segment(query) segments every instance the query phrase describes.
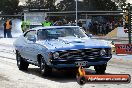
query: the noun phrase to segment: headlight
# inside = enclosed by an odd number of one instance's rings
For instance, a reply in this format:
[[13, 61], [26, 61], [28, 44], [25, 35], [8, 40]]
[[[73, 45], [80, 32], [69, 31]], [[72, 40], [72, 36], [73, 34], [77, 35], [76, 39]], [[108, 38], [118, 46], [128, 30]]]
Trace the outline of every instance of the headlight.
[[53, 54], [53, 58], [55, 59], [59, 58], [59, 54], [60, 53], [56, 52], [54, 53]]
[[105, 56], [106, 55], [106, 51], [107, 50], [104, 49], [100, 50], [100, 54], [101, 56]]

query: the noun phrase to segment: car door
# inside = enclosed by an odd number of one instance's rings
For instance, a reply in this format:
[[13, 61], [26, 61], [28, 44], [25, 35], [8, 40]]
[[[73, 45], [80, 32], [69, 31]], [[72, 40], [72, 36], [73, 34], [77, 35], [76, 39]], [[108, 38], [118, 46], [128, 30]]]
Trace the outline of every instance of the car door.
[[26, 59], [31, 60], [29, 61], [34, 61], [37, 55], [37, 51], [36, 46], [37, 45], [35, 41], [32, 39], [35, 38], [36, 34], [36, 30], [30, 30], [32, 31], [28, 31], [25, 35], [24, 37], [25, 45], [23, 52], [24, 55]]

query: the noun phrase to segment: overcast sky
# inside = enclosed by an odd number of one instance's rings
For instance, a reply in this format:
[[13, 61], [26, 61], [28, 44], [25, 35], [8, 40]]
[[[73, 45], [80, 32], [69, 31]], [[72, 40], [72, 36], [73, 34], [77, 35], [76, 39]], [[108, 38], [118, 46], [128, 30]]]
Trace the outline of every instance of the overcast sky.
[[132, 0], [128, 0], [126, 1], [132, 3]]

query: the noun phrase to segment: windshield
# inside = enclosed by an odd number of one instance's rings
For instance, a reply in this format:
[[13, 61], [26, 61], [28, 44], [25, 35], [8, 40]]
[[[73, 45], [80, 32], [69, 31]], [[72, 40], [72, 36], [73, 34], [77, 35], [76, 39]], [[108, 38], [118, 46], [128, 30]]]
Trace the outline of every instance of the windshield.
[[51, 39], [58, 39], [60, 37], [73, 37], [80, 38], [87, 37], [87, 36], [84, 32], [83, 30], [78, 27], [65, 27], [63, 28], [56, 28], [46, 29], [42, 29], [38, 30], [38, 35], [37, 33], [38, 39], [38, 40]]

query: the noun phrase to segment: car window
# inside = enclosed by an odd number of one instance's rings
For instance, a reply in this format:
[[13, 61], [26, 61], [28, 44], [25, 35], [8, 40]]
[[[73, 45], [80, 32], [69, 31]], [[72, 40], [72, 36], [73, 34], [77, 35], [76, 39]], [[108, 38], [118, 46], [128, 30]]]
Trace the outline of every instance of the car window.
[[37, 39], [40, 40], [44, 40], [48, 38], [48, 35], [46, 34], [48, 34], [46, 30], [40, 30], [42, 29], [38, 30], [37, 35]]
[[34, 30], [30, 30], [32, 31], [28, 31], [24, 36], [27, 40], [28, 38], [36, 35], [36, 31]]
[[83, 30], [77, 27], [70, 27], [64, 28], [66, 27], [62, 28], [64, 27], [60, 28], [57, 28], [43, 29], [38, 30], [37, 35], [38, 40], [52, 39], [58, 39], [60, 37], [71, 37], [69, 36], [73, 37], [76, 37], [81, 38], [86, 37], [86, 34], [82, 31]]

